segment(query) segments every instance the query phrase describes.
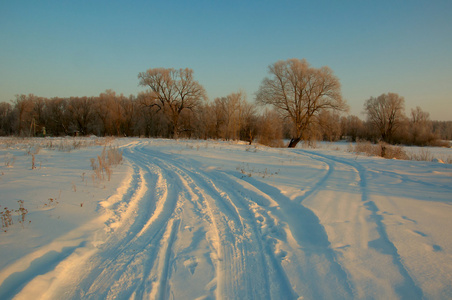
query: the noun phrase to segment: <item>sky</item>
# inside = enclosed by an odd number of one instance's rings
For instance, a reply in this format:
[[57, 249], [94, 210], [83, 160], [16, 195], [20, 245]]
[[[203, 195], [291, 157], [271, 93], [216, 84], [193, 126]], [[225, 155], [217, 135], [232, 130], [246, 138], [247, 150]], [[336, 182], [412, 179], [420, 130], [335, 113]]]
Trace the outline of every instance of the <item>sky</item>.
[[246, 92], [248, 101], [252, 102], [261, 82], [268, 74], [268, 66], [279, 60], [294, 58], [305, 59], [315, 68], [326, 66], [331, 68], [342, 84], [342, 94], [350, 107], [350, 113], [364, 119], [363, 106], [366, 99], [390, 92], [397, 93], [405, 98], [406, 113], [417, 106], [428, 112], [432, 120], [452, 120], [452, 1], [385, 0], [381, 1], [360, 0], [330, 1], [222, 1], [216, 0], [168, 1], [85, 1], [44, 1], [0, 0], [0, 101], [13, 101], [18, 94], [32, 94], [45, 97], [96, 96], [108, 89], [125, 95], [136, 94], [147, 89], [138, 85], [138, 74], [150, 68], [192, 68], [197, 81], [205, 87], [210, 100], [239, 91]]

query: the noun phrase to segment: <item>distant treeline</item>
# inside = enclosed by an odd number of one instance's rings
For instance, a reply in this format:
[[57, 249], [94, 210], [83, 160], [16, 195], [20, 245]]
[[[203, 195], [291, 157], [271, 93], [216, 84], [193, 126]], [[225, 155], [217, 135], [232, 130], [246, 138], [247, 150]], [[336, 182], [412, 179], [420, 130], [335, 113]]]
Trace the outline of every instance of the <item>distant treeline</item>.
[[[109, 90], [95, 97], [46, 98], [33, 95], [18, 95], [12, 103], [0, 102], [0, 136], [61, 136], [74, 135], [163, 137], [172, 138], [177, 130], [177, 137], [208, 139], [242, 140], [250, 143], [254, 141], [273, 146], [282, 146], [282, 140], [291, 136], [290, 122], [274, 110], [263, 109], [253, 103], [248, 102], [243, 92], [233, 93], [225, 97], [202, 102], [195, 107], [181, 111], [176, 129], [169, 114], [154, 104], [155, 100], [150, 92], [141, 93], [137, 96], [117, 95], [114, 91]], [[378, 141], [379, 135], [375, 127], [371, 122], [362, 120], [355, 116], [342, 116], [338, 113], [325, 110], [320, 113], [303, 132], [303, 140], [323, 140], [334, 141], [346, 138], [352, 141], [359, 139], [364, 140]], [[430, 121], [427, 113], [413, 110], [411, 117], [406, 117], [393, 136], [392, 143], [424, 145], [438, 144], [438, 140], [452, 140], [452, 121]]]

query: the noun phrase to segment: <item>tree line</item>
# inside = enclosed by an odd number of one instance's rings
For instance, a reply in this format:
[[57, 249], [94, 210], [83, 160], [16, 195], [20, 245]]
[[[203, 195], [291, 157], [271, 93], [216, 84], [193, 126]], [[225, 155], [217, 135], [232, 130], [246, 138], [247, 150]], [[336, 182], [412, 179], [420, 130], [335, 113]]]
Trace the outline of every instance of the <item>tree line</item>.
[[364, 100], [365, 121], [353, 115], [346, 115], [348, 108], [346, 101], [342, 98], [340, 82], [329, 67], [312, 68], [306, 60], [290, 59], [285, 61], [279, 61], [269, 66], [268, 77], [263, 79], [253, 102], [247, 101], [245, 92], [239, 91], [209, 101], [202, 85], [194, 79], [193, 69], [154, 68], [138, 74], [139, 84], [148, 89], [136, 95], [124, 96], [109, 89], [97, 96], [88, 97], [48, 98], [32, 95], [17, 95], [13, 101], [0, 103], [0, 136], [62, 136], [71, 135], [126, 136], [241, 140], [251, 143], [255, 141], [269, 146], [283, 146], [282, 139], [289, 139], [289, 147], [295, 147], [299, 141], [326, 140], [333, 141], [345, 138], [354, 141], [358, 139], [420, 145], [436, 145], [440, 139], [452, 140], [452, 122], [431, 121], [428, 113], [418, 107], [412, 110], [409, 116], [405, 115], [404, 98], [394, 93], [384, 94]]

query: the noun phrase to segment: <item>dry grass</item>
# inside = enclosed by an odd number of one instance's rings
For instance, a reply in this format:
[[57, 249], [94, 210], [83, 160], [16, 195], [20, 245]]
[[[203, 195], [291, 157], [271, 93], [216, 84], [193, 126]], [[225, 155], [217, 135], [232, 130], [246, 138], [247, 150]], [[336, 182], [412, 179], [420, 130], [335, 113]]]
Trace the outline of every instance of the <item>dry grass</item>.
[[350, 144], [348, 148], [349, 152], [361, 153], [370, 156], [377, 156], [386, 158], [391, 159], [412, 160], [417, 161], [437, 161], [442, 162], [448, 164], [452, 164], [452, 155], [447, 156], [437, 157], [428, 149], [422, 148], [417, 152], [410, 153], [411, 151], [407, 152], [400, 146], [396, 146], [390, 145], [385, 143], [373, 144], [367, 141], [358, 141], [355, 146]]
[[38, 154], [40, 149], [47, 149], [52, 150], [65, 151], [70, 152], [70, 151], [82, 148], [96, 146], [101, 146], [110, 145], [115, 138], [104, 138], [76, 137], [47, 138], [32, 138], [10, 137], [2, 137], [0, 140], [0, 148], [9, 149], [25, 149], [30, 156], [33, 153]]
[[418, 152], [410, 154], [410, 158], [411, 160], [420, 161], [435, 161], [448, 164], [452, 164], [452, 155], [446, 155], [438, 156], [433, 155], [429, 149], [427, 149], [421, 148]]
[[103, 149], [102, 153], [95, 158], [90, 158], [91, 166], [94, 172], [93, 183], [95, 179], [101, 180], [105, 180], [105, 177], [107, 177], [107, 180], [110, 181], [112, 173], [112, 167], [117, 165], [122, 162], [122, 152], [116, 147], [111, 146], [107, 148], [106, 145]]
[[432, 161], [434, 158], [430, 151], [427, 149], [421, 149], [419, 152], [411, 154], [410, 157], [411, 160], [420, 161]]

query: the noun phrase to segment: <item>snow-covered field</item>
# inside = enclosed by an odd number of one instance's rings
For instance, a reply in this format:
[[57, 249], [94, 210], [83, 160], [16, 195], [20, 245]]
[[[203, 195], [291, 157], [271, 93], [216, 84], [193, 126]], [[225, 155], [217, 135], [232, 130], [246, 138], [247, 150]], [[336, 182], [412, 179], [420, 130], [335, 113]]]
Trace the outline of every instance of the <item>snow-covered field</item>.
[[[362, 156], [326, 147], [319, 149], [276, 149], [223, 142], [134, 139], [101, 140], [93, 139], [0, 140], [0, 209], [4, 218], [7, 206], [14, 224], [2, 228], [0, 243], [0, 299], [328, 299], [452, 299], [452, 165], [433, 162], [401, 161]], [[123, 162], [112, 169], [111, 180], [93, 170], [91, 161], [101, 155], [105, 144], [118, 147], [123, 151]], [[441, 155], [447, 155], [451, 149], [441, 149]]]

